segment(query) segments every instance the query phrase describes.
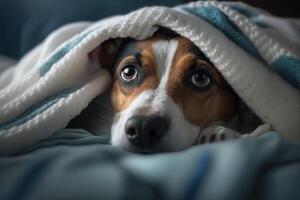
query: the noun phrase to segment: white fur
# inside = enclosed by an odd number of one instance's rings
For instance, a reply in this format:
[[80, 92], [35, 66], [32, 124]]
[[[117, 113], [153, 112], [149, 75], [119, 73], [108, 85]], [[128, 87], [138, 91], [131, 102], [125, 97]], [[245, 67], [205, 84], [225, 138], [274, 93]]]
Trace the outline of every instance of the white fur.
[[152, 46], [153, 51], [155, 58], [158, 75], [161, 79], [160, 83], [160, 87], [165, 87], [169, 76], [170, 69], [172, 65], [176, 51], [178, 46], [178, 42], [176, 40], [172, 39], [173, 40], [160, 40], [153, 43]]
[[[159, 108], [164, 104], [163, 102], [167, 99], [167, 95], [166, 88], [167, 82], [170, 75], [170, 71], [174, 58], [178, 45], [178, 41], [171, 39], [173, 40], [160, 40], [153, 43], [152, 46], [155, 57], [157, 71], [158, 73], [158, 77], [160, 77], [160, 82], [158, 88], [156, 89], [156, 93], [154, 102], [156, 102], [156, 106]], [[163, 105], [161, 109], [163, 109]]]
[[[133, 116], [138, 115], [149, 115], [154, 114], [165, 115], [171, 119], [170, 127], [168, 131], [164, 137], [160, 142], [161, 146], [169, 150], [177, 150], [186, 148], [194, 144], [197, 139], [200, 129], [199, 127], [193, 125], [186, 120], [183, 114], [180, 109], [170, 97], [166, 97], [165, 101], [156, 102], [158, 92], [155, 90], [147, 90], [140, 94], [126, 109], [119, 113], [120, 116], [118, 121], [112, 125], [112, 139], [111, 141], [113, 145], [121, 146], [125, 147], [129, 145], [128, 144], [125, 133], [125, 125], [128, 119]], [[146, 113], [141, 113], [141, 108], [145, 108], [149, 111]]]

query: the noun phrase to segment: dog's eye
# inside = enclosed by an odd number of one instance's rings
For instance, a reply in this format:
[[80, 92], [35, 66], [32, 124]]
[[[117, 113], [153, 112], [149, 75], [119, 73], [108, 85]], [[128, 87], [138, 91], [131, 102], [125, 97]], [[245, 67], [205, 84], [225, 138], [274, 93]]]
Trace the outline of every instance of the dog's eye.
[[204, 69], [199, 69], [195, 71], [190, 75], [189, 81], [194, 88], [199, 89], [207, 89], [211, 86], [212, 82], [211, 77], [209, 73], [209, 72]]
[[123, 67], [121, 71], [120, 76], [122, 80], [122, 81], [129, 82], [135, 80], [138, 76], [138, 71], [136, 65], [132, 64], [128, 64]]

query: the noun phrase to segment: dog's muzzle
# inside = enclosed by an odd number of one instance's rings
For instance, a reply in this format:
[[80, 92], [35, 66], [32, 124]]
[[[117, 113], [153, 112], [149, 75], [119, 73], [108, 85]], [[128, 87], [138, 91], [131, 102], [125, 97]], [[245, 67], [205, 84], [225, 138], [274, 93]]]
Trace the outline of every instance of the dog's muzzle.
[[133, 116], [128, 119], [125, 126], [125, 130], [126, 136], [129, 142], [133, 145], [140, 147], [149, 147], [158, 143], [163, 136], [164, 136], [168, 129], [170, 125], [170, 120], [169, 120], [165, 117], [160, 116], [156, 115], [153, 115], [149, 116]]

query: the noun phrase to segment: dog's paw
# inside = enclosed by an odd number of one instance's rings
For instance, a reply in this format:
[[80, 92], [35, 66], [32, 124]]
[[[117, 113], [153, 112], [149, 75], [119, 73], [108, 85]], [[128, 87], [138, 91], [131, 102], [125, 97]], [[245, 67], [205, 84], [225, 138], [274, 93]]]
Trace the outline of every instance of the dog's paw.
[[241, 137], [241, 134], [229, 128], [221, 126], [211, 126], [202, 130], [198, 138], [198, 144], [211, 143], [217, 141], [222, 141], [226, 140], [235, 139]]

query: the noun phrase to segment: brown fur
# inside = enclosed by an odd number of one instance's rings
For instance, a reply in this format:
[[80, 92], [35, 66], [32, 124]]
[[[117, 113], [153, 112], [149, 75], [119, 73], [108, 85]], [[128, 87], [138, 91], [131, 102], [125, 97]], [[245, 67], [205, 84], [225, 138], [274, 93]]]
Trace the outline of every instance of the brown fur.
[[134, 99], [137, 96], [144, 91], [148, 89], [153, 89], [157, 86], [159, 81], [157, 76], [155, 64], [154, 56], [151, 50], [151, 48], [147, 48], [147, 43], [146, 41], [144, 45], [143, 41], [142, 43], [138, 45], [141, 46], [141, 61], [142, 65], [140, 66], [142, 71], [145, 75], [144, 79], [142, 83], [139, 87], [135, 88], [125, 88], [121, 86], [117, 80], [117, 77], [123, 65], [127, 62], [134, 62], [135, 60], [134, 56], [129, 56], [125, 58], [119, 62], [115, 71], [115, 75], [111, 98], [112, 100], [112, 105], [114, 109], [118, 112], [126, 108]]
[[[177, 38], [179, 47], [175, 54], [167, 85], [168, 94], [172, 97], [176, 104], [180, 107], [188, 121], [196, 125], [203, 126], [207, 125], [210, 121], [225, 121], [230, 119], [236, 111], [236, 98], [232, 90], [228, 86], [226, 82], [218, 71], [213, 66], [209, 61], [199, 59], [193, 54], [188, 51], [193, 44], [187, 39], [182, 37]], [[188, 87], [183, 84], [183, 77], [187, 69], [195, 62], [199, 63], [209, 71], [214, 81], [215, 82], [211, 88], [205, 91], [196, 91]]]

